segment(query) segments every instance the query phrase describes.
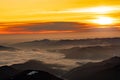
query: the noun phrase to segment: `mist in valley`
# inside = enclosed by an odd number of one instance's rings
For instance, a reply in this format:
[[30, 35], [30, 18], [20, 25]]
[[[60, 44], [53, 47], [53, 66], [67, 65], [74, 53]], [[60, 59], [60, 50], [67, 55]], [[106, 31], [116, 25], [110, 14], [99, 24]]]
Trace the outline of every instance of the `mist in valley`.
[[[85, 39], [67, 40], [51, 40], [47, 39], [31, 41], [27, 42], [20, 43], [9, 45], [8, 46], [10, 47], [4, 47], [3, 49], [1, 45], [0, 49], [1, 47], [0, 54], [1, 54], [0, 59], [1, 62], [0, 63], [1, 66], [5, 65], [9, 65], [22, 63], [26, 62], [30, 60], [36, 60], [41, 61], [45, 64], [50, 64], [62, 66], [63, 67], [52, 67], [55, 68], [65, 70], [69, 71], [69, 70], [78, 66], [82, 66], [82, 65], [87, 63], [90, 62], [97, 62], [101, 61], [105, 59], [107, 59], [114, 56], [120, 56], [119, 51], [120, 53], [120, 44], [119, 42], [120, 38], [98, 38], [94, 39]], [[14, 49], [15, 50], [10, 50], [10, 49]]]

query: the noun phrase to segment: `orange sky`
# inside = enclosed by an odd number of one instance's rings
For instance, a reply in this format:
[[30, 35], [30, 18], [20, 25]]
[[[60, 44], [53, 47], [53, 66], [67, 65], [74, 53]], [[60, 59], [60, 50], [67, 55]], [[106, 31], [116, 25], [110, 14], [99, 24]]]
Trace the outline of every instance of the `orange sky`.
[[[110, 22], [106, 23], [103, 24], [107, 24], [111, 23], [112, 24], [106, 26], [115, 25], [118, 27], [119, 27], [120, 19], [120, 8], [119, 3], [120, 5], [120, 0], [59, 0], [61, 1], [53, 0], [0, 0], [0, 34], [24, 34], [43, 33], [54, 33], [63, 32], [67, 33], [72, 32], [79, 32], [76, 30], [67, 28], [67, 29], [60, 30], [58, 29], [62, 29], [57, 27], [56, 29], [51, 27], [51, 29], [45, 28], [44, 29], [40, 28], [41, 29], [37, 32], [34, 30], [30, 28], [30, 30], [28, 27], [32, 25], [36, 26], [36, 24], [40, 24], [42, 22], [79, 22], [81, 24], [77, 26], [84, 26], [86, 29], [86, 25], [81, 25], [82, 22], [83, 23], [89, 24], [90, 28], [91, 28], [91, 26], [90, 24], [92, 24], [95, 22], [99, 24], [102, 19], [109, 19], [108, 21]], [[60, 25], [64, 27], [65, 26], [69, 24], [57, 24], [55, 25]], [[75, 26], [77, 25], [76, 24], [72, 24]], [[26, 27], [28, 28], [27, 29], [22, 27]], [[39, 25], [41, 27], [45, 27], [40, 25]], [[76, 29], [80, 29], [82, 28], [78, 28]], [[84, 30], [80, 30], [78, 31], [82, 31]], [[39, 27], [34, 27], [37, 28]], [[110, 20], [111, 18], [111, 22]], [[53, 26], [55, 26], [54, 24]], [[87, 26], [88, 28], [88, 25]]]

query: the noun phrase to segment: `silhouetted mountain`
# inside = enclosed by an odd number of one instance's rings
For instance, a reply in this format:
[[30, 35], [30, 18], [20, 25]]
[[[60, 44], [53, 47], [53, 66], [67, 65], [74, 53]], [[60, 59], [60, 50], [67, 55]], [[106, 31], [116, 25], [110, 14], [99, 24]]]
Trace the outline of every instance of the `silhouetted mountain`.
[[15, 51], [19, 49], [17, 49], [12, 47], [0, 46], [0, 51]]
[[0, 67], [0, 78], [1, 80], [5, 80], [10, 78], [18, 73], [19, 71], [11, 67], [7, 66], [4, 66]]
[[109, 59], [101, 62], [95, 63], [89, 63], [84, 65], [80, 67], [78, 67], [74, 69], [67, 73], [64, 77], [69, 80], [120, 80], [120, 57], [113, 57]]
[[11, 79], [9, 80], [64, 80], [62, 79], [61, 79], [51, 74], [50, 74], [47, 72], [36, 70], [28, 70], [24, 71], [15, 76]]
[[[116, 57], [113, 57], [109, 59], [105, 60], [101, 62], [91, 63], [91, 62], [84, 65], [80, 67], [78, 67], [70, 71], [66, 74], [63, 76], [61, 77], [64, 78], [67, 80], [120, 80], [120, 57], [114, 56]], [[17, 65], [15, 65], [11, 67], [6, 66], [0, 67], [0, 79], [3, 80], [64, 80], [59, 78], [51, 74], [46, 71], [42, 70], [31, 69], [28, 67], [34, 66], [33, 64], [29, 65], [25, 65], [25, 67], [23, 64], [19, 64], [19, 66]], [[18, 66], [17, 69], [12, 68], [12, 67], [16, 67], [14, 66]], [[18, 69], [24, 69], [23, 68], [27, 69], [23, 71], [21, 70]], [[38, 64], [37, 61], [36, 63]]]
[[99, 59], [105, 59], [109, 57], [111, 57], [115, 55], [120, 55], [119, 53], [120, 51], [120, 46], [119, 45], [117, 46], [112, 45], [110, 46], [96, 46], [82, 47], [84, 48], [79, 47], [75, 47], [68, 49], [59, 49], [54, 51], [53, 49], [53, 53], [54, 52], [62, 53], [65, 54], [66, 57], [64, 58], [77, 59], [96, 59], [94, 60]]
[[61, 67], [63, 67], [58, 65], [52, 64], [46, 64], [40, 61], [34, 60], [30, 60], [24, 63], [11, 65], [11, 67], [12, 67], [18, 70], [30, 70], [28, 69], [33, 70], [40, 70], [48, 72], [55, 75], [59, 75], [59, 76], [66, 72], [67, 71], [60, 70], [62, 69], [56, 69]]
[[[54, 76], [55, 75], [60, 76], [60, 74], [63, 74], [59, 72], [63, 70], [52, 69], [52, 66], [56, 67], [54, 65], [46, 64], [42, 63], [44, 62], [33, 60], [31, 60], [27, 62], [22, 64], [17, 64], [10, 66], [4, 66], [0, 67], [0, 79], [3, 80], [43, 80], [41, 79], [46, 80], [63, 80], [59, 78], [55, 76]], [[53, 73], [51, 74], [49, 73]], [[52, 74], [53, 74], [55, 74], [53, 75]]]
[[63, 48], [68, 47], [73, 46], [71, 47], [75, 46], [79, 46], [92, 45], [120, 45], [120, 38], [103, 38], [99, 39], [101, 38], [97, 38], [95, 39], [82, 39], [68, 40], [50, 40], [46, 39], [42, 40], [37, 40], [28, 42], [24, 42], [11, 45], [12, 46], [20, 48], [31, 48], [29, 49], [34, 48], [48, 49], [47, 48], [49, 49], [50, 48], [60, 48], [65, 47]]

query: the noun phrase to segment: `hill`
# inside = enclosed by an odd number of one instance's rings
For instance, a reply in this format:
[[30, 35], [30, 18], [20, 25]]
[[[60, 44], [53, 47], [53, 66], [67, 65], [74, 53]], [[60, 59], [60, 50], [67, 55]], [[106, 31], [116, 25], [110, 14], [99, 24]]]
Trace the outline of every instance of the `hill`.
[[1, 46], [0, 44], [0, 51], [14, 51], [18, 50], [18, 49], [11, 47]]
[[69, 80], [120, 80], [120, 57], [113, 57], [107, 60], [101, 61], [103, 62], [94, 63], [90, 63], [86, 64], [81, 67], [78, 67], [74, 69], [67, 73], [64, 77]]

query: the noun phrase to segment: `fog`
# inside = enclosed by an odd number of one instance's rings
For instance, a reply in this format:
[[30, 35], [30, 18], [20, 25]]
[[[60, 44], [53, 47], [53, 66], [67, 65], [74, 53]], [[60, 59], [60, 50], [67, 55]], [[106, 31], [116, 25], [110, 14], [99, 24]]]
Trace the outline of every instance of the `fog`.
[[16, 52], [10, 51], [1, 51], [0, 54], [1, 55], [0, 58], [0, 66], [9, 65], [23, 63], [29, 60], [38, 60], [44, 62], [46, 64], [53, 64], [63, 66], [61, 69], [63, 69], [68, 70], [77, 66], [81, 64], [88, 63], [86, 62], [97, 61], [95, 60], [86, 60], [88, 59], [84, 60], [72, 59], [65, 59], [65, 55], [64, 54], [56, 53], [52, 53], [44, 51], [24, 51], [20, 50], [22, 51], [14, 51]]
[[[15, 44], [11, 45], [11, 47], [2, 47], [1, 45], [1, 49], [4, 48], [6, 49], [0, 51], [0, 66], [9, 65], [17, 64], [26, 62], [30, 60], [36, 60], [41, 61], [45, 64], [51, 64], [61, 66], [63, 67], [57, 67], [65, 70], [69, 70], [78, 66], [82, 66], [82, 65], [87, 63], [90, 62], [98, 62], [105, 59], [115, 56], [120, 56], [119, 51], [120, 53], [120, 38], [103, 38], [101, 39], [91, 39], [67, 40], [46, 40], [48, 39], [42, 40], [37, 40], [28, 42], [20, 43]], [[12, 46], [14, 48], [13, 52], [11, 49]]]

